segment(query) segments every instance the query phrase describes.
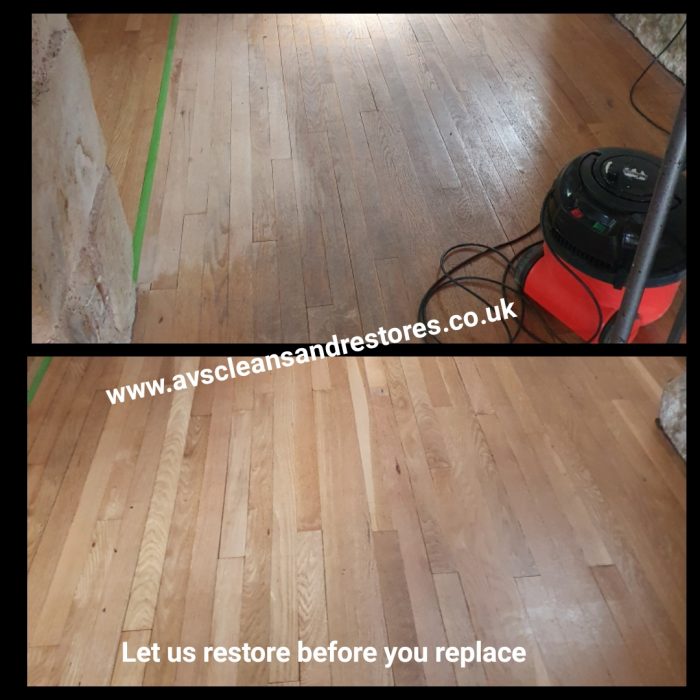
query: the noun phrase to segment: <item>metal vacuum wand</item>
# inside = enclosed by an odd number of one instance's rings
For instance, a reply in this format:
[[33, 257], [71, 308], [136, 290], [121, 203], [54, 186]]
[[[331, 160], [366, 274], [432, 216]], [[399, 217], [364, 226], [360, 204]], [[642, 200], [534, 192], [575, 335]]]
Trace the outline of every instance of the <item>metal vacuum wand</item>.
[[686, 139], [687, 135], [686, 122], [686, 91], [684, 91], [661, 168], [641, 233], [638, 247], [625, 286], [625, 292], [612, 329], [605, 343], [627, 343], [646, 284], [673, 200], [676, 185], [685, 165]]

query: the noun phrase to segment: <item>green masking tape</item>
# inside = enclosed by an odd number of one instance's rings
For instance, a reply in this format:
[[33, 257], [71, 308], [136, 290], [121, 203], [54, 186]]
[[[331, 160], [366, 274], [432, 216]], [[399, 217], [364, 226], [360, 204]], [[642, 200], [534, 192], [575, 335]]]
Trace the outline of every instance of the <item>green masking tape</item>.
[[52, 360], [52, 357], [43, 357], [36, 373], [32, 380], [27, 393], [27, 401], [28, 405], [31, 403]]
[[171, 20], [158, 100], [141, 193], [133, 237], [133, 278], [134, 282], [138, 281], [140, 258], [150, 202], [164, 114], [167, 98], [175, 40], [179, 18], [179, 14], [174, 14]]

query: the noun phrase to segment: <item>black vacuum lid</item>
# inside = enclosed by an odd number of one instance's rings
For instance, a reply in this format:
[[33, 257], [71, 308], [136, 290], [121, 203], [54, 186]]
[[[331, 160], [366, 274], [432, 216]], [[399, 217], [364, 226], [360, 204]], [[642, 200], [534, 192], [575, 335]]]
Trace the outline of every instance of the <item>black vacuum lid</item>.
[[[646, 213], [651, 200], [661, 165], [660, 159], [647, 153], [630, 149], [606, 148], [589, 152], [578, 159], [579, 163], [578, 174], [590, 197], [605, 207], [613, 210]], [[679, 182], [676, 189], [675, 206], [683, 200], [685, 188], [684, 182]]]
[[[577, 157], [562, 169], [552, 186], [543, 210], [543, 233], [550, 246], [563, 258], [585, 273], [618, 286], [623, 286], [631, 266], [662, 163], [659, 158], [641, 151], [619, 148], [603, 148], [589, 151]], [[684, 275], [686, 262], [686, 190], [685, 177], [681, 176], [651, 271], [648, 286], [658, 286], [678, 280]]]
[[596, 158], [592, 171], [593, 176], [599, 185], [616, 197], [632, 201], [648, 203], [651, 199], [659, 170], [656, 160], [641, 154], [621, 153]]

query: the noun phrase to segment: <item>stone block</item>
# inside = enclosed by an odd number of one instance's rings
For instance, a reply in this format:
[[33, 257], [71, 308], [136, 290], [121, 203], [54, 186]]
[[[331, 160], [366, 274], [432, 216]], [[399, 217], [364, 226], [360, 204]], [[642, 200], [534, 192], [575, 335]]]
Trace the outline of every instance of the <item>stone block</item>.
[[683, 374], [668, 382], [663, 391], [659, 414], [659, 424], [685, 461], [686, 457], [686, 373]]
[[125, 342], [129, 341], [135, 305], [135, 291], [131, 276], [132, 262], [131, 235], [119, 197], [106, 164], [105, 144], [93, 103], [89, 78], [81, 46], [65, 15], [33, 15], [32, 30], [32, 275], [33, 341], [38, 342]]

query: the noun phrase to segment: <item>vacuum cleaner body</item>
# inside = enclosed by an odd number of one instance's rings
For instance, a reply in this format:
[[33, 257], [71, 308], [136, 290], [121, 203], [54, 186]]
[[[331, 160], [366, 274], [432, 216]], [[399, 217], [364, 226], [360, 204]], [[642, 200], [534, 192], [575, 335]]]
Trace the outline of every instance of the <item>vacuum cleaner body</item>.
[[[587, 152], [576, 158], [561, 171], [545, 199], [541, 216], [544, 243], [525, 254], [513, 270], [525, 294], [558, 319], [584, 340], [600, 341], [611, 328], [624, 294], [624, 285], [631, 267], [661, 164], [659, 159], [644, 152], [617, 148], [606, 148]], [[686, 269], [686, 242], [685, 178], [681, 177], [630, 337], [630, 342], [641, 327], [659, 319], [670, 307]]]

